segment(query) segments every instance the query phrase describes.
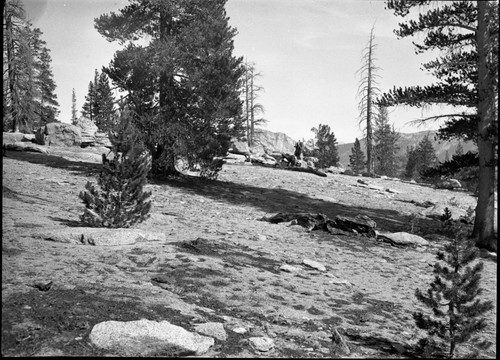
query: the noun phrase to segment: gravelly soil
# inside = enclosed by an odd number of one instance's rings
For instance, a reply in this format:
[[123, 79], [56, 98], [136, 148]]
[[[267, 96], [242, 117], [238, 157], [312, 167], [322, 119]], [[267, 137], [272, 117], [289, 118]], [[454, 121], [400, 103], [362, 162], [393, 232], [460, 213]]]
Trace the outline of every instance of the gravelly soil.
[[[416, 288], [426, 289], [431, 280], [436, 251], [443, 245], [443, 238], [435, 234], [441, 225], [435, 220], [418, 218], [413, 215], [424, 209], [409, 202], [430, 200], [464, 209], [475, 206], [475, 198], [464, 192], [441, 190], [382, 179], [365, 179], [372, 184], [400, 191], [397, 195], [356, 186], [357, 177], [330, 174], [324, 179], [313, 174], [247, 165], [224, 165], [217, 182], [205, 182], [193, 176], [154, 182], [146, 186], [153, 192], [152, 216], [136, 228], [166, 233], [167, 242], [154, 241], [111, 247], [63, 244], [37, 239], [34, 235], [41, 230], [78, 227], [83, 207], [78, 195], [88, 180], [93, 181], [100, 168], [98, 155], [102, 149], [71, 149], [50, 147], [51, 155], [8, 151], [3, 161], [2, 250], [2, 356], [59, 355], [111, 355], [91, 345], [88, 336], [94, 324], [107, 320], [165, 319], [190, 331], [197, 324], [209, 321], [223, 322], [229, 337], [227, 341], [219, 342], [204, 356], [261, 357], [320, 357], [395, 358], [416, 356], [412, 347], [423, 334], [415, 328], [411, 313], [422, 307], [413, 294]], [[413, 231], [431, 241], [431, 246], [419, 248], [398, 248], [363, 237], [332, 235], [282, 223], [273, 225], [260, 219], [278, 212], [299, 212], [322, 213], [333, 219], [337, 215], [368, 215], [382, 231]], [[483, 257], [484, 267], [482, 284], [485, 298], [496, 301], [496, 257]], [[496, 308], [488, 314], [488, 328], [480, 336], [494, 344], [482, 356], [496, 358]], [[276, 345], [270, 352], [260, 353], [251, 348], [247, 339], [252, 336], [270, 336]], [[338, 354], [329, 331], [338, 327], [350, 345], [351, 355]], [[328, 272], [321, 272], [301, 265], [303, 259], [315, 260], [326, 266]], [[29, 286], [39, 280], [53, 280], [52, 288], [45, 293]], [[278, 270], [285, 263], [301, 268], [297, 274]], [[240, 325], [250, 331], [240, 335], [230, 330]]]

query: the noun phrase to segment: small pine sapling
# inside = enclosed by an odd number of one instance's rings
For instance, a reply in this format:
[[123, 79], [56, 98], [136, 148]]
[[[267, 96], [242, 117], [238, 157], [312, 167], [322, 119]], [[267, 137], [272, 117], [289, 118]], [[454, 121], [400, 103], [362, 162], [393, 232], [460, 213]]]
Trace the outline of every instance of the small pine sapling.
[[[442, 349], [449, 345], [449, 351], [446, 357], [453, 358], [457, 345], [471, 340], [472, 336], [486, 327], [486, 319], [480, 316], [493, 308], [492, 301], [480, 301], [479, 297], [483, 291], [479, 286], [483, 264], [479, 262], [471, 268], [469, 264], [477, 258], [477, 250], [474, 245], [474, 240], [467, 238], [463, 225], [454, 226], [451, 217], [451, 213], [447, 207], [441, 218], [444, 227], [449, 235], [453, 235], [449, 243], [444, 248], [446, 253], [438, 252], [437, 259], [448, 264], [443, 266], [439, 262], [435, 263], [433, 272], [436, 276], [425, 294], [418, 288], [415, 293], [417, 299], [432, 310], [434, 318], [419, 312], [414, 312], [413, 317], [418, 328], [426, 330], [429, 336], [419, 342], [422, 347], [426, 344], [436, 344], [434, 340], [436, 336], [442, 341], [437, 348]], [[490, 346], [485, 343], [477, 343], [478, 347], [485, 349]], [[425, 354], [428, 356], [437, 354]]]
[[148, 218], [151, 205], [149, 199], [151, 192], [145, 192], [143, 188], [147, 181], [147, 176], [151, 168], [151, 158], [140, 141], [136, 130], [130, 120], [130, 114], [125, 109], [120, 116], [120, 121], [117, 127], [116, 135], [110, 132], [110, 139], [114, 156], [111, 160], [107, 160], [103, 154], [103, 168], [98, 178], [98, 187], [88, 181], [84, 191], [80, 192], [79, 196], [83, 201], [86, 207], [80, 218], [84, 224], [95, 227], [108, 227], [112, 228], [129, 227]]

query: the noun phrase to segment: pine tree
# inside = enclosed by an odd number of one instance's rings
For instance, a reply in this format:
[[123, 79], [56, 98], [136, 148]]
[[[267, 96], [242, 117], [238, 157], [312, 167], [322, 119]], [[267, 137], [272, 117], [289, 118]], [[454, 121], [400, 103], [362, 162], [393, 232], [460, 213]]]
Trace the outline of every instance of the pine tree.
[[95, 85], [95, 90], [96, 96], [95, 105], [96, 109], [95, 118], [95, 123], [98, 128], [101, 132], [107, 132], [112, 129], [113, 129], [115, 116], [114, 115], [114, 99], [109, 83], [109, 79], [103, 71], [99, 76]]
[[46, 47], [46, 42], [41, 39], [42, 31], [37, 28], [32, 28], [32, 24], [26, 20], [25, 11], [20, 0], [7, 0], [4, 5], [3, 57], [4, 61], [3, 85], [3, 127], [5, 131], [8, 127], [14, 131], [31, 132], [35, 128], [48, 122], [55, 121], [58, 114], [55, 90], [55, 84], [50, 66], [51, 60], [49, 51]]
[[411, 146], [407, 147], [406, 156], [406, 163], [405, 170], [403, 176], [403, 178], [416, 180], [418, 176], [419, 159], [419, 155], [417, 150]]
[[246, 61], [243, 65], [244, 71], [242, 78], [242, 87], [241, 92], [243, 96], [243, 115], [246, 121], [246, 126], [247, 140], [250, 147], [253, 143], [255, 130], [256, 125], [261, 125], [267, 123], [267, 120], [262, 117], [256, 117], [263, 114], [265, 110], [264, 106], [261, 104], [256, 102], [259, 95], [264, 89], [262, 86], [257, 85], [257, 79], [263, 75], [259, 72], [256, 72], [254, 63], [250, 63]]
[[82, 107], [82, 115], [94, 122], [95, 124], [101, 132], [107, 132], [113, 129], [115, 120], [114, 109], [114, 100], [109, 83], [109, 79], [104, 71], [100, 73], [95, 68], [94, 81], [89, 83], [88, 89], [88, 93], [85, 98], [85, 101]]
[[388, 112], [387, 108], [383, 107], [380, 107], [375, 123], [373, 136], [374, 138], [374, 168], [376, 173], [380, 175], [395, 176], [397, 171], [397, 163], [396, 155], [399, 148], [397, 144], [400, 135], [395, 131], [394, 126], [391, 127], [389, 123]]
[[314, 152], [314, 156], [318, 158], [317, 167], [320, 168], [326, 168], [332, 166], [337, 166], [339, 159], [337, 148], [337, 141], [334, 134], [330, 129], [330, 126], [326, 125], [319, 124], [318, 130], [316, 134], [316, 147]]
[[[421, 32], [425, 35], [421, 44], [414, 43], [417, 53], [438, 50], [441, 55], [435, 60], [422, 65], [437, 78], [437, 83], [427, 86], [413, 86], [405, 88], [395, 88], [380, 98], [379, 103], [389, 107], [400, 104], [418, 107], [436, 104], [447, 104], [459, 109], [450, 114], [442, 114], [421, 119], [420, 122], [442, 119], [447, 119], [439, 131], [441, 139], [457, 138], [474, 141], [478, 144], [479, 171], [477, 171], [479, 182], [479, 191], [473, 235], [480, 247], [496, 252], [497, 244], [494, 227], [495, 214], [494, 209], [495, 199], [498, 134], [498, 55], [499, 22], [497, 1], [455, 1], [440, 3], [419, 14], [418, 19], [399, 24], [399, 29], [394, 32], [400, 37], [414, 36]], [[412, 8], [428, 5], [430, 1], [418, 1], [388, 0], [387, 8], [393, 10], [396, 16], [406, 17]]]
[[359, 104], [360, 117], [359, 124], [366, 124], [366, 143], [367, 165], [367, 172], [373, 175], [374, 167], [373, 144], [373, 124], [377, 109], [375, 106], [375, 100], [380, 91], [377, 80], [381, 76], [376, 73], [382, 68], [375, 66], [375, 50], [377, 45], [374, 41], [374, 26], [373, 26], [370, 33], [370, 37], [367, 46], [364, 48], [362, 58], [362, 67], [357, 71], [361, 74], [361, 79], [358, 88], [357, 95], [360, 99]]
[[98, 180], [98, 187], [88, 181], [84, 191], [80, 192], [79, 196], [83, 201], [86, 208], [80, 217], [82, 222], [90, 226], [118, 228], [131, 226], [148, 218], [151, 204], [148, 199], [152, 193], [142, 190], [147, 181], [147, 176], [151, 168], [151, 160], [145, 148], [140, 141], [139, 136], [130, 119], [130, 111], [122, 110], [116, 133], [110, 133], [110, 140], [112, 144], [113, 159], [107, 160], [103, 153], [103, 168]]
[[85, 101], [82, 107], [82, 112], [81, 110], [82, 116], [83, 116], [89, 119], [94, 122], [95, 122], [95, 100], [96, 96], [95, 91], [94, 82], [90, 81], [88, 87], [88, 93], [85, 98]]
[[358, 174], [363, 172], [365, 168], [365, 159], [364, 154], [362, 151], [360, 143], [358, 139], [359, 138], [356, 138], [352, 150], [352, 155], [349, 156], [349, 161], [350, 161], [349, 165], [352, 170], [355, 174]]
[[416, 148], [411, 147], [407, 149], [407, 162], [405, 170], [404, 177], [408, 179], [420, 180], [424, 177], [426, 173], [437, 161], [437, 157], [432, 143], [427, 134], [418, 144]]
[[430, 139], [427, 134], [419, 143], [417, 147], [418, 157], [418, 169], [419, 177], [421, 177], [424, 172], [428, 169], [434, 166], [437, 162], [437, 157], [434, 148]]
[[[431, 345], [436, 337], [443, 343], [436, 348], [441, 349], [445, 345], [449, 346], [448, 355], [451, 359], [454, 355], [457, 345], [470, 341], [473, 335], [486, 328], [486, 319], [480, 316], [493, 309], [493, 303], [489, 301], [481, 301], [479, 297], [483, 290], [479, 287], [483, 263], [479, 262], [471, 268], [469, 264], [477, 258], [477, 250], [474, 245], [474, 240], [467, 238], [463, 228], [453, 226], [450, 211], [446, 208], [442, 218], [447, 234], [452, 236], [449, 242], [444, 247], [446, 254], [438, 251], [437, 258], [440, 262], [435, 263], [433, 272], [435, 277], [426, 293], [417, 288], [415, 294], [419, 301], [432, 310], [433, 316], [425, 315], [421, 312], [415, 312], [413, 316], [417, 327], [427, 331], [429, 337], [419, 342], [420, 346]], [[490, 346], [486, 343], [478, 343], [480, 348], [486, 348]], [[423, 354], [430, 357], [438, 354]]]
[[[110, 41], [119, 41], [126, 46], [116, 53], [109, 66], [104, 70], [115, 85], [128, 94], [125, 99], [138, 115], [133, 120], [152, 156], [154, 175], [163, 176], [179, 174], [174, 165], [179, 157], [185, 158], [191, 166], [199, 164], [201, 168], [211, 168], [214, 157], [226, 155], [232, 137], [240, 138], [243, 130], [239, 84], [243, 70], [241, 65], [242, 59], [233, 57], [235, 29], [230, 26], [224, 9], [226, 0], [143, 1], [132, 0], [120, 12], [102, 16], [95, 21], [97, 30]], [[140, 38], [149, 39], [145, 45], [138, 46], [134, 40]]]
[[71, 113], [72, 113], [71, 121], [73, 125], [76, 125], [77, 123], [77, 118], [76, 101], [76, 97], [75, 90], [73, 87], [72, 92], [72, 109]]

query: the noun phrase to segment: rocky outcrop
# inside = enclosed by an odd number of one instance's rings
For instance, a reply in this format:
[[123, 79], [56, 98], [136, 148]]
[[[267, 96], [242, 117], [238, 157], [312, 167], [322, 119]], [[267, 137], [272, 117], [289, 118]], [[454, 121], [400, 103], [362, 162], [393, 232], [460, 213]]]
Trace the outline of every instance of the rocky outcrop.
[[250, 149], [246, 140], [244, 141], [236, 139], [233, 139], [229, 152], [234, 153], [232, 154], [249, 155], [250, 153]]
[[[81, 132], [81, 128], [77, 126], [65, 123], [59, 122], [53, 122], [45, 125], [44, 130], [39, 130], [46, 135], [45, 140], [44, 138], [45, 145], [66, 146], [80, 146], [82, 139]], [[37, 138], [39, 141], [40, 135]]]
[[255, 131], [254, 144], [250, 148], [251, 153], [257, 155], [267, 153], [265, 154], [278, 153], [286, 153], [293, 154], [295, 150], [295, 141], [284, 133], [274, 132], [269, 131], [261, 129], [256, 129]]
[[93, 121], [83, 116], [77, 120], [76, 124], [81, 130], [81, 136], [82, 140], [80, 145], [81, 147], [94, 146], [96, 141], [96, 135], [98, 128]]

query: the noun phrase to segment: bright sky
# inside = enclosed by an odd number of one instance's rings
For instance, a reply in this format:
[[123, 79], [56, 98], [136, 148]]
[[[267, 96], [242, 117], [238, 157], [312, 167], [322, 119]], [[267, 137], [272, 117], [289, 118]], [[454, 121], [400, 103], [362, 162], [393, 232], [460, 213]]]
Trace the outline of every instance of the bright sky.
[[[295, 140], [313, 138], [311, 128], [323, 124], [329, 125], [340, 143], [347, 143], [363, 136], [358, 124], [358, 101], [356, 94], [360, 78], [356, 72], [361, 66], [361, 54], [368, 41], [371, 27], [375, 22], [376, 65], [382, 68], [378, 87], [384, 92], [395, 86], [424, 85], [434, 81], [432, 76], [420, 70], [421, 63], [433, 58], [428, 55], [416, 55], [410, 39], [397, 40], [393, 32], [400, 20], [387, 10], [383, 1], [352, 0], [229, 0], [226, 7], [230, 25], [238, 29], [234, 55], [246, 57], [249, 62], [255, 62], [256, 70], [262, 74], [259, 83], [264, 89], [258, 101], [266, 108], [264, 117], [270, 121], [264, 128], [271, 131], [284, 132]], [[117, 43], [109, 43], [94, 29], [94, 19], [102, 14], [120, 10], [129, 2], [122, 0], [22, 0], [29, 18], [43, 33], [42, 37], [51, 51], [53, 71], [60, 112], [59, 121], [70, 122], [72, 88], [75, 90], [79, 115], [95, 70], [108, 65], [115, 51], [121, 48]], [[390, 120], [400, 132], [413, 132], [438, 128], [435, 122], [429, 127], [418, 127], [408, 124], [410, 120], [434, 114], [416, 109], [391, 109]], [[436, 111], [449, 113], [444, 107]]]

